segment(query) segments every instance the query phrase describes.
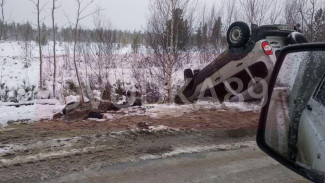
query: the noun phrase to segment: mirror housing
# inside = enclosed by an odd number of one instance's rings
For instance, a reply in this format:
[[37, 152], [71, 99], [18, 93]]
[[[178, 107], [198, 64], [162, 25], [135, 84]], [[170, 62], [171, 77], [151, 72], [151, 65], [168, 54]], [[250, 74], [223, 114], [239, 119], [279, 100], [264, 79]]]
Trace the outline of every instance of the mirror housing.
[[[257, 135], [257, 143], [260, 149], [273, 158], [288, 168], [306, 178], [314, 182], [323, 182], [325, 181], [324, 177], [324, 173], [317, 170], [312, 169], [296, 162], [281, 154], [275, 150], [267, 144], [265, 134], [266, 130], [266, 126], [268, 114], [273, 92], [276, 82], [278, 76], [281, 68], [283, 64], [284, 60], [289, 53], [303, 52], [310, 51], [320, 51], [325, 52], [325, 43], [309, 43], [305, 44], [301, 44], [292, 46], [285, 47], [280, 53], [274, 68], [269, 84], [267, 96], [265, 96], [267, 100], [263, 108], [262, 109], [258, 128]], [[325, 59], [324, 62], [325, 65]]]

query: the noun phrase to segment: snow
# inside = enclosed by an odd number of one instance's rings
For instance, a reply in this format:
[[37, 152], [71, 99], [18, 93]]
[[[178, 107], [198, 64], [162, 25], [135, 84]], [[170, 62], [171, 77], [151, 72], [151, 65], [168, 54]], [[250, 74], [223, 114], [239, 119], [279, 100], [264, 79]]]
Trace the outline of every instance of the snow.
[[42, 105], [60, 105], [60, 102], [58, 100], [54, 99], [44, 99], [40, 100], [37, 100], [36, 103]]
[[34, 113], [34, 118], [32, 118], [32, 121], [38, 121], [44, 119], [52, 119], [54, 114], [61, 112], [65, 106], [65, 105], [58, 104], [54, 105], [44, 105], [36, 104], [36, 107]]
[[179, 131], [181, 130], [177, 128], [173, 128], [162, 125], [157, 125], [159, 126], [148, 126], [148, 128], [139, 128], [133, 129], [130, 131], [137, 132], [145, 132], [154, 133], [163, 131], [167, 132], [165, 131]]
[[46, 90], [39, 90], [38, 92], [37, 99], [49, 99], [50, 97], [50, 92]]
[[35, 114], [36, 106], [34, 105], [30, 106], [23, 106], [16, 108], [18, 107], [10, 106], [0, 106], [0, 112], [1, 110], [0, 117], [0, 125], [7, 125], [7, 122], [12, 121], [25, 120], [30, 121], [35, 118], [34, 112]]
[[74, 102], [79, 102], [80, 101], [80, 97], [78, 96], [77, 96], [70, 95], [66, 97], [65, 100], [67, 104]]
[[44, 149], [51, 147], [62, 147], [67, 148], [65, 147], [70, 147], [74, 144], [78, 142], [81, 138], [82, 137], [71, 137], [69, 138], [60, 138], [52, 139], [44, 141], [39, 141], [27, 145], [26, 143], [22, 143], [6, 144], [1, 146], [0, 149], [0, 156], [7, 153], [11, 153], [16, 151], [23, 151], [27, 149], [35, 148], [39, 148]]
[[106, 147], [104, 146], [97, 146], [93, 147], [88, 147], [76, 149], [69, 149], [58, 151], [49, 152], [45, 153], [39, 153], [35, 155], [19, 156], [17, 156], [12, 159], [0, 159], [1, 164], [10, 165], [18, 163], [24, 163], [42, 160], [44, 159], [48, 159], [54, 157], [71, 156], [76, 154], [85, 153], [98, 150], [101, 150]]
[[[37, 94], [38, 99], [47, 99], [53, 97], [52, 85], [53, 87], [53, 67], [52, 48], [53, 42], [48, 42], [43, 48], [43, 77], [44, 89], [37, 92], [39, 77], [39, 69], [38, 48], [35, 42], [28, 42], [28, 55], [25, 48], [26, 42], [13, 41], [11, 42], [5, 42], [0, 44], [0, 84], [4, 83], [8, 90], [10, 98], [15, 98], [15, 90], [19, 91], [18, 101], [29, 101], [35, 99], [36, 96], [23, 91], [28, 87], [36, 88], [33, 94]], [[123, 87], [126, 91], [137, 91], [136, 83], [138, 82], [133, 73], [135, 66], [140, 74], [144, 74], [146, 82], [157, 82], [149, 76], [147, 68], [140, 68], [138, 62], [151, 56], [146, 53], [146, 48], [142, 45], [139, 50], [140, 54], [133, 54], [131, 44], [125, 46], [121, 45], [115, 45], [118, 49], [114, 51], [112, 58], [112, 64], [108, 71], [108, 79], [113, 88], [116, 88], [118, 82], [122, 83]], [[60, 42], [57, 46], [57, 72], [56, 95], [61, 103], [65, 103], [65, 97], [71, 95], [78, 95], [73, 91], [68, 89], [69, 85], [67, 81], [77, 86], [77, 80], [76, 75], [72, 61], [72, 46], [70, 43]], [[96, 63], [90, 67], [85, 63], [89, 60], [82, 55], [77, 55], [78, 65], [80, 69], [79, 72], [81, 79], [87, 87], [94, 84], [95, 88], [92, 92], [94, 98], [99, 99], [101, 95], [97, 75], [99, 71], [98, 64]], [[190, 61], [181, 68], [175, 70], [173, 81], [174, 85], [183, 85], [183, 72], [184, 68], [194, 68], [192, 69], [202, 68], [202, 63], [195, 61], [198, 59], [194, 54], [192, 61]], [[162, 88], [158, 91], [163, 95], [166, 93], [165, 88]], [[0, 89], [0, 96], [5, 95], [5, 89]], [[159, 72], [160, 69], [154, 67], [150, 69]], [[106, 73], [106, 69], [101, 71]], [[90, 47], [94, 44], [89, 44]]]
[[165, 153], [161, 155], [145, 155], [139, 158], [142, 160], [151, 160], [165, 158], [176, 156], [182, 154], [187, 154], [204, 152], [211, 151], [218, 151], [233, 150], [241, 148], [251, 148], [256, 146], [256, 142], [254, 141], [248, 141], [244, 142], [240, 142], [227, 144], [214, 145], [208, 146], [198, 146], [184, 147], [180, 147], [176, 148], [172, 151]]
[[187, 113], [191, 112], [198, 111], [201, 109], [225, 110], [237, 110], [243, 112], [256, 112], [260, 110], [262, 106], [258, 103], [254, 103], [234, 102], [226, 102], [222, 104], [215, 102], [204, 101], [200, 101], [193, 104], [182, 105], [172, 104], [155, 104], [147, 105], [144, 107], [148, 109], [146, 111], [146, 115], [147, 115], [153, 118], [159, 118], [162, 116], [166, 116], [166, 115], [175, 117], [179, 117], [184, 115]]
[[[0, 111], [1, 109], [0, 118], [0, 125], [6, 126], [8, 122], [28, 121], [29, 122], [38, 121], [42, 119], [52, 119], [53, 115], [56, 113], [61, 112], [65, 105], [61, 105], [58, 101], [50, 100], [46, 100], [44, 101], [39, 101], [35, 104], [26, 106], [22, 105], [19, 107], [3, 105], [0, 105]], [[42, 105], [42, 103], [46, 103], [46, 105]]]
[[169, 128], [163, 125], [158, 125], [160, 126], [149, 126], [149, 131], [153, 132], [164, 131], [169, 130]]
[[31, 64], [27, 69], [25, 66], [26, 62], [23, 57], [21, 53], [21, 42], [5, 42], [0, 44], [0, 63], [2, 67], [0, 72], [1, 76], [1, 83], [6, 83], [9, 89], [10, 88], [15, 88], [21, 85], [23, 85], [23, 81], [25, 81], [27, 86], [28, 84], [37, 86], [37, 85], [39, 78], [38, 76], [39, 72], [39, 66], [38, 62], [35, 62], [35, 60], [31, 60]]

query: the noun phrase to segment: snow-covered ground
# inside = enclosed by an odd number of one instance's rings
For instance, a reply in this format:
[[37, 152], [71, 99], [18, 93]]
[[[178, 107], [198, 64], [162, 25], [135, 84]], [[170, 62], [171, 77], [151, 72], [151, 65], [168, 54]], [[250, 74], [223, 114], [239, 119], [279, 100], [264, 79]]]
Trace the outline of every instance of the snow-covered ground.
[[[54, 112], [59, 111], [63, 105], [72, 101], [80, 100], [78, 94], [71, 90], [71, 83], [78, 87], [72, 57], [72, 45], [69, 43], [59, 42], [57, 45], [57, 62], [56, 97], [57, 101], [53, 104], [45, 104], [47, 99], [52, 98], [53, 94], [52, 90], [53, 82], [53, 63], [52, 48], [53, 42], [49, 42], [47, 45], [43, 46], [43, 89], [38, 91], [39, 77], [39, 70], [40, 68], [38, 54], [38, 45], [34, 42], [27, 42], [9, 41], [0, 43], [0, 109], [2, 112], [0, 115], [0, 124], [5, 124], [9, 121], [26, 120], [37, 120], [45, 118], [50, 118]], [[108, 76], [102, 76], [108, 79], [109, 83], [113, 86], [113, 90], [117, 88], [120, 82], [125, 91], [138, 91], [137, 81], [139, 82], [134, 76], [134, 71], [141, 73], [146, 82], [154, 83], [157, 81], [144, 74], [150, 70], [160, 70], [154, 67], [147, 70], [141, 68], [133, 69], [139, 65], [138, 62], [151, 56], [146, 53], [145, 47], [141, 46], [139, 54], [132, 54], [132, 50], [131, 45], [122, 46], [117, 44], [118, 49], [113, 49], [113, 54], [110, 58], [108, 69], [104, 68], [99, 64], [93, 63], [89, 64], [89, 59], [95, 59], [85, 56], [80, 50], [77, 56], [79, 71], [84, 84], [95, 89], [87, 92], [93, 96], [85, 96], [100, 99], [102, 94], [101, 86], [98, 82], [98, 74], [100, 71], [104, 75], [108, 72]], [[185, 64], [183, 68], [175, 70], [173, 83], [178, 86], [183, 84], [183, 70], [186, 68], [199, 68], [203, 66], [194, 56], [192, 60]], [[34, 103], [36, 105], [8, 106], [13, 103], [18, 104]], [[92, 45], [82, 45], [90, 49]], [[159, 92], [166, 92], [163, 87]], [[156, 83], [159, 87], [164, 85]], [[120, 98], [117, 100], [125, 100], [125, 98]]]
[[6, 125], [11, 122], [15, 122], [19, 121], [28, 122], [38, 121], [42, 119], [52, 119], [53, 115], [56, 113], [61, 112], [64, 107], [64, 105], [59, 103], [57, 100], [40, 100], [35, 103], [31, 103], [31, 105], [22, 105], [18, 107], [14, 106], [13, 106], [9, 103], [0, 103], [0, 112], [1, 110], [0, 117], [0, 126], [2, 125]]

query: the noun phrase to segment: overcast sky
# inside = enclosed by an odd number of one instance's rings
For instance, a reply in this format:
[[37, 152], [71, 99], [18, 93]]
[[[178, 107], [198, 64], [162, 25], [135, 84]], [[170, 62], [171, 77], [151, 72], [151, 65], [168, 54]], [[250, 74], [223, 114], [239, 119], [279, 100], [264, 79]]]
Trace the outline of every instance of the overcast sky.
[[[146, 22], [146, 16], [148, 13], [148, 6], [149, 0], [95, 0], [94, 6], [89, 7], [89, 11], [93, 11], [98, 5], [103, 9], [106, 16], [110, 21], [113, 28], [127, 30], [141, 30]], [[35, 23], [36, 21], [35, 8], [32, 3], [28, 0], [7, 0], [6, 9], [6, 14], [8, 18], [9, 16], [9, 21], [22, 22], [31, 21], [29, 22]], [[60, 26], [69, 26], [66, 16], [67, 14], [72, 20], [76, 10], [75, 0], [59, 0], [58, 2], [61, 6], [56, 13], [57, 24]], [[51, 20], [50, 15], [51, 11], [50, 9], [52, 0], [39, 0], [43, 3], [48, 2], [48, 6], [43, 13], [42, 16], [47, 18], [44, 20], [47, 25], [50, 25]], [[91, 16], [90, 18], [86, 19], [81, 23], [83, 27], [87, 27], [89, 28], [93, 27], [93, 20]], [[199, 0], [199, 4], [202, 5], [206, 2], [208, 6], [210, 6], [220, 0]]]

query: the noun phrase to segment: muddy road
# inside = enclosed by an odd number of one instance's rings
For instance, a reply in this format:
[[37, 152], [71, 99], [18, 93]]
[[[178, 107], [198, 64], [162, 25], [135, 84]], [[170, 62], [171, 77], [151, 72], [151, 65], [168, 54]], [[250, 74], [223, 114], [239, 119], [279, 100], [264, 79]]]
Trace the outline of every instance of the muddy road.
[[134, 163], [154, 159], [172, 157], [182, 154], [200, 153], [210, 151], [227, 151], [250, 147], [254, 143], [259, 114], [259, 110], [243, 111], [235, 109], [200, 108], [181, 110], [174, 108], [167, 112], [163, 110], [147, 112], [150, 110], [143, 108], [132, 108], [109, 114], [113, 117], [105, 121], [88, 120], [72, 123], [67, 123], [63, 120], [42, 120], [31, 124], [17, 123], [11, 124], [4, 128], [0, 128], [0, 182], [38, 182], [56, 180], [64, 176], [93, 171], [99, 171], [123, 163]]
[[137, 162], [130, 162], [117, 164], [97, 171], [87, 171], [82, 173], [75, 173], [67, 175], [49, 182], [72, 183], [100, 182], [129, 183], [167, 183], [165, 182], [182, 183], [188, 182], [195, 183], [216, 183], [220, 182], [235, 183], [239, 182], [244, 183], [258, 183], [262, 182], [269, 183], [307, 183], [309, 181], [292, 172], [269, 157], [258, 149], [257, 145], [247, 143], [247, 147], [231, 150], [202, 152], [189, 154], [182, 154], [172, 157], [141, 161]]

